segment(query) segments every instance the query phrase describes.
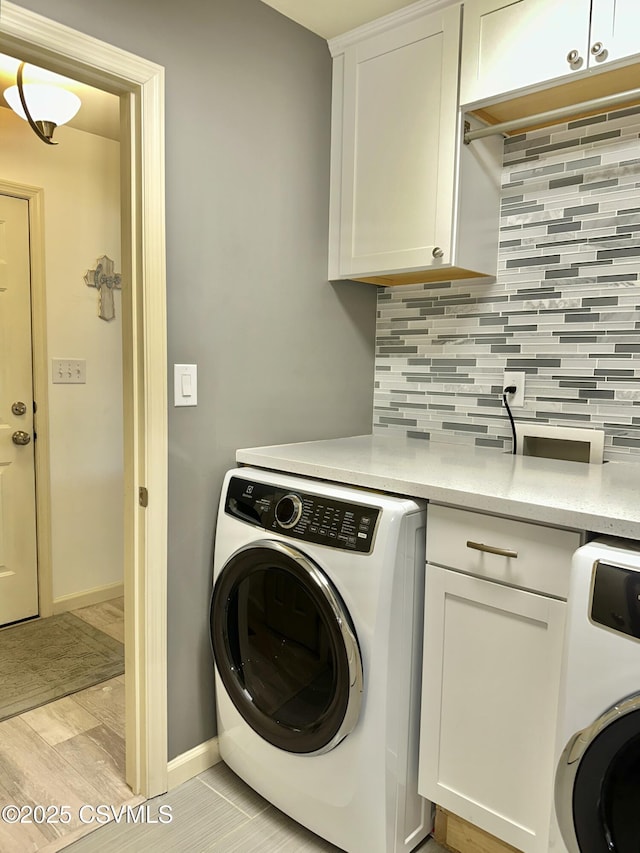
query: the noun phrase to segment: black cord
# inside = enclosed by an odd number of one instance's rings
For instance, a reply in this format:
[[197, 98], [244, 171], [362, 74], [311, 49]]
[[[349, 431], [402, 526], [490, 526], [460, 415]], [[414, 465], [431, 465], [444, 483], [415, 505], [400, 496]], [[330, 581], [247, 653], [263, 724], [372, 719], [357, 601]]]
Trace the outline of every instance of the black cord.
[[510, 421], [513, 439], [512, 454], [516, 455], [517, 449], [517, 441], [515, 423], [507, 399], [507, 393], [515, 393], [516, 389], [515, 386], [510, 386], [504, 389], [503, 394], [503, 402], [507, 412]]

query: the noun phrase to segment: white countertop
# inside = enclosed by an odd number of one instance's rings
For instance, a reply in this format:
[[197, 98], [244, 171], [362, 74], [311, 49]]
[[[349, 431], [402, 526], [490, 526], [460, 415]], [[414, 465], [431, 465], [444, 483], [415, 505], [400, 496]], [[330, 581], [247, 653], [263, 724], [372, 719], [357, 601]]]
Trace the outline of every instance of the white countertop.
[[640, 463], [611, 462], [600, 465], [516, 456], [489, 449], [450, 445], [396, 436], [365, 435], [338, 439], [240, 449], [235, 456], [238, 463], [369, 488], [559, 526], [640, 540]]

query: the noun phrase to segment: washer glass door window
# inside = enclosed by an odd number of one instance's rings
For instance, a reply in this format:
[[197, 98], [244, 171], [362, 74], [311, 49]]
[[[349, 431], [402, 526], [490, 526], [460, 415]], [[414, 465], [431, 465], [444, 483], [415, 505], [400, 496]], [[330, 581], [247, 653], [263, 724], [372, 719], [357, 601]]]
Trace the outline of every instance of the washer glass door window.
[[[635, 694], [621, 700], [607, 710], [585, 730], [577, 733], [568, 743], [561, 758], [556, 777], [556, 809], [561, 830], [570, 853], [638, 853], [640, 849], [640, 694]], [[619, 636], [622, 642], [636, 644], [640, 638], [640, 574], [637, 570], [597, 560], [594, 565], [589, 618], [597, 630], [605, 630]], [[616, 664], [614, 654], [610, 666]], [[640, 646], [634, 650], [640, 655]]]
[[215, 584], [211, 602], [211, 638], [215, 661], [226, 691], [240, 714], [261, 737], [278, 747], [291, 752], [308, 754], [325, 752], [337, 745], [353, 728], [357, 721], [362, 695], [362, 665], [356, 636], [349, 616], [336, 590], [316, 564], [298, 550], [278, 541], [264, 540], [240, 549], [225, 564]]
[[572, 738], [561, 759], [556, 785], [556, 805], [563, 834], [570, 850], [582, 853], [638, 853], [640, 846], [640, 696], [636, 695], [614, 706], [589, 728]]

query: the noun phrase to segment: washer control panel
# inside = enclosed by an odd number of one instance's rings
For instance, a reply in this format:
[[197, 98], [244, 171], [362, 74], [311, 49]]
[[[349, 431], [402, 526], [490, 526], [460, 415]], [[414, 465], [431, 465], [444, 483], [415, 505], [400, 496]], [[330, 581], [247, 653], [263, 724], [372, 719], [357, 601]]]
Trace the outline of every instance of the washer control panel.
[[239, 519], [263, 528], [268, 531], [281, 533], [296, 539], [369, 554], [372, 550], [376, 525], [380, 512], [379, 508], [339, 500], [306, 492], [282, 489], [275, 486], [257, 482], [234, 476], [230, 479], [225, 500], [225, 512]]
[[615, 565], [599, 560], [595, 562], [594, 570], [590, 616], [592, 621], [616, 632], [640, 639], [640, 570]]

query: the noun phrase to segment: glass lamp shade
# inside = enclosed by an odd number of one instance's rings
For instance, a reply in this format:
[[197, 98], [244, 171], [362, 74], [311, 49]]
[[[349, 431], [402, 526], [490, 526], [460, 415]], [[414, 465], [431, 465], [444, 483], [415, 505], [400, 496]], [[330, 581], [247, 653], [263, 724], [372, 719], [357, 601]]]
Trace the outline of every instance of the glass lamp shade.
[[[75, 116], [81, 106], [81, 102], [77, 95], [61, 87], [44, 84], [24, 84], [23, 90], [28, 109], [34, 121], [50, 122], [56, 126], [64, 125]], [[18, 87], [14, 85], [5, 90], [4, 95], [5, 99], [14, 112], [23, 119], [27, 120], [19, 95]]]

